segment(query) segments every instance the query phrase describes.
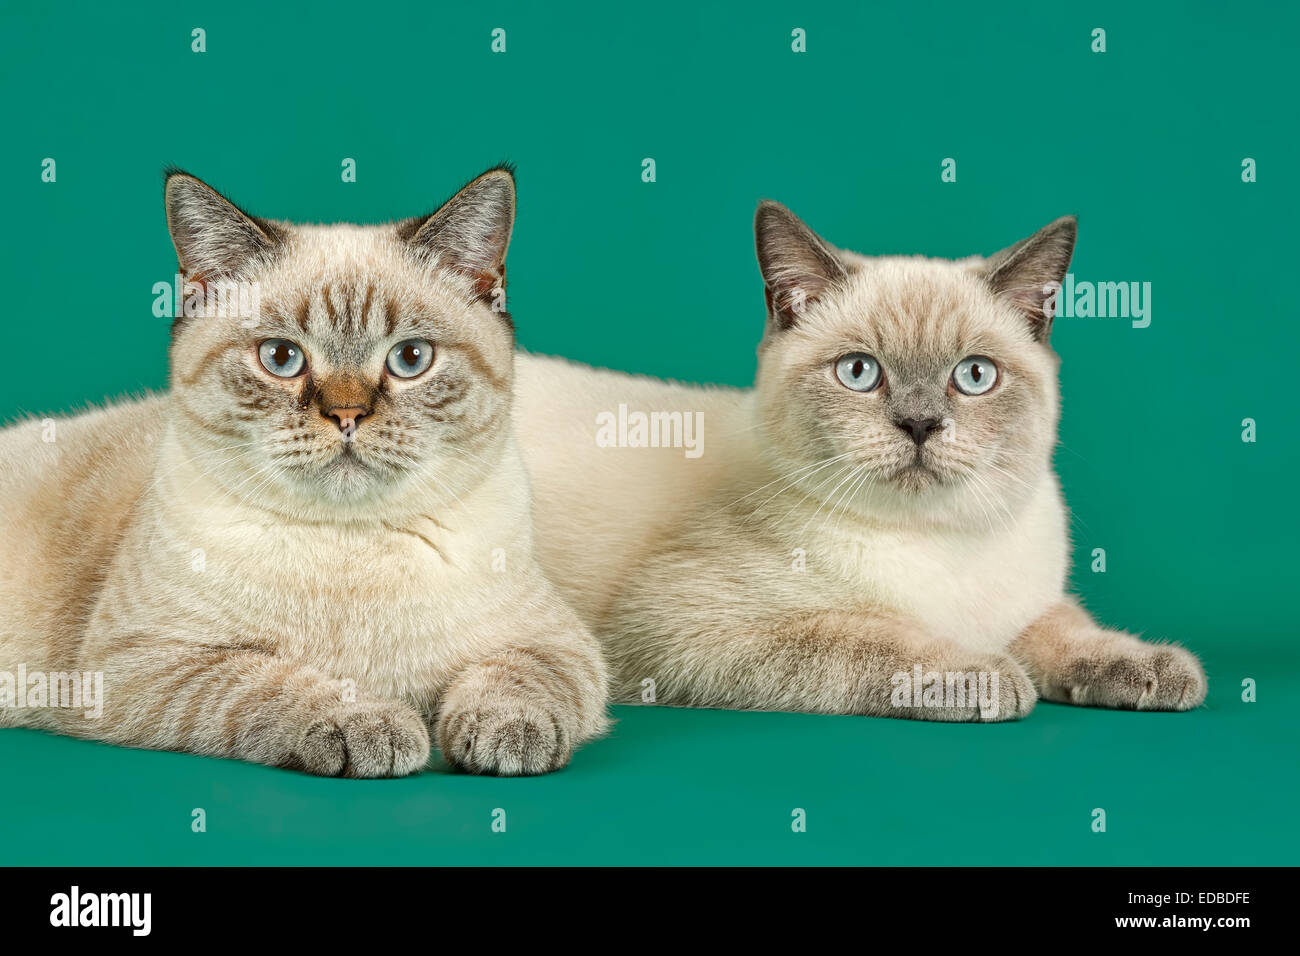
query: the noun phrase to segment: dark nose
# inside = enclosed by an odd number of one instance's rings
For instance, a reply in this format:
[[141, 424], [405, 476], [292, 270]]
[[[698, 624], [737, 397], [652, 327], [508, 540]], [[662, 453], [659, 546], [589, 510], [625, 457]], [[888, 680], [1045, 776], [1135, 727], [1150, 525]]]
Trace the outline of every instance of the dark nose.
[[909, 432], [914, 442], [919, 446], [925, 442], [931, 432], [939, 426], [940, 420], [936, 418], [917, 419], [913, 418], [902, 418], [895, 421], [901, 429]]
[[368, 409], [360, 407], [333, 407], [328, 410], [327, 416], [335, 419], [340, 431], [347, 432], [355, 429], [361, 418], [368, 414]]

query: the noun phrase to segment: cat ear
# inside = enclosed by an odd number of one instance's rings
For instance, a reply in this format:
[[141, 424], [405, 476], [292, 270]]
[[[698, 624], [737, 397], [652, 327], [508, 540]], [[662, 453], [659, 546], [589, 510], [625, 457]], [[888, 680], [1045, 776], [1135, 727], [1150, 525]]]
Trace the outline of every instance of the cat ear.
[[485, 172], [464, 187], [433, 214], [401, 223], [398, 227], [399, 235], [420, 253], [432, 257], [438, 264], [468, 277], [473, 282], [478, 297], [488, 299], [496, 298], [505, 283], [505, 259], [515, 216], [515, 184], [512, 167], [499, 167]]
[[182, 171], [172, 170], [167, 173], [165, 183], [165, 208], [168, 226], [182, 272], [187, 278], [206, 278], [233, 273], [254, 259], [271, 251], [281, 239], [273, 226], [250, 216], [202, 181]]
[[981, 265], [984, 276], [996, 295], [1012, 303], [1029, 318], [1036, 338], [1044, 342], [1050, 334], [1057, 292], [1063, 282], [1072, 257], [1077, 235], [1077, 221], [1075, 216], [1064, 216], [1047, 225], [1031, 236], [995, 254]]
[[765, 286], [769, 323], [782, 330], [792, 327], [808, 306], [822, 296], [831, 285], [847, 276], [847, 271], [837, 256], [835, 250], [786, 207], [774, 201], [765, 200], [759, 205], [755, 218], [756, 251]]

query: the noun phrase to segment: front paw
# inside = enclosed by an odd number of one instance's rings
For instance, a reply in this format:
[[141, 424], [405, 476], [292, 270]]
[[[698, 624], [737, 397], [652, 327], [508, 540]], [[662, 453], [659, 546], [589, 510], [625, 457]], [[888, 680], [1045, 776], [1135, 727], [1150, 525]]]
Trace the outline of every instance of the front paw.
[[297, 766], [307, 772], [323, 776], [341, 776], [357, 778], [398, 777], [417, 772], [426, 765], [430, 752], [430, 739], [424, 721], [414, 709], [400, 702], [383, 700], [332, 704], [311, 722], [296, 750]]
[[[1004, 654], [987, 654], [922, 670], [919, 687], [913, 672], [904, 672], [895, 686], [891, 704], [898, 709], [889, 716], [902, 716], [914, 719], [953, 722], [1000, 722], [1020, 719], [1032, 712], [1039, 696], [1029, 675], [1017, 661]], [[908, 693], [904, 694], [901, 677], [906, 679]]]
[[559, 719], [544, 706], [517, 698], [502, 697], [481, 701], [473, 707], [450, 708], [442, 713], [438, 721], [437, 732], [440, 748], [445, 758], [455, 766], [470, 773], [506, 776], [537, 775], [557, 770], [567, 764], [572, 752], [572, 744]]
[[1095, 655], [1076, 659], [1067, 666], [1063, 687], [1065, 699], [1074, 704], [1122, 709], [1183, 711], [1199, 706], [1206, 697], [1208, 683], [1199, 659], [1180, 646], [1140, 644], [1134, 647], [1111, 648]]
[[980, 722], [995, 722], [1021, 719], [1031, 713], [1038, 701], [1038, 693], [1029, 675], [1019, 663], [1006, 655], [994, 655], [989, 678], [996, 676], [997, 680], [995, 685], [997, 704], [992, 709], [981, 703]]

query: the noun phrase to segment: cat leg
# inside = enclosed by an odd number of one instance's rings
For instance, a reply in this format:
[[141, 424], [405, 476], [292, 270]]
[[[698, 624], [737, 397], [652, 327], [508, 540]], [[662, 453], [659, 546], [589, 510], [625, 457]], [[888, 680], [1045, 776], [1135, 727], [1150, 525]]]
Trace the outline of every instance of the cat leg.
[[942, 721], [1004, 721], [1024, 717], [1038, 699], [1029, 676], [1015, 660], [1004, 654], [975, 652], [925, 634], [918, 626], [885, 611], [854, 610], [809, 612], [762, 620], [738, 621], [726, 631], [654, 636], [643, 629], [622, 632], [615, 655], [620, 699], [643, 699], [647, 681], [653, 681], [655, 702], [690, 706], [880, 716]]
[[1199, 706], [1205, 699], [1208, 683], [1199, 660], [1190, 652], [1175, 645], [1147, 643], [1130, 634], [1101, 628], [1087, 612], [1070, 600], [1053, 606], [1014, 641], [1010, 651], [1025, 664], [1042, 698], [1077, 705], [1140, 710], [1186, 710]]
[[466, 667], [453, 681], [442, 700], [436, 720], [436, 737], [446, 761], [470, 773], [510, 776], [543, 774], [565, 766], [578, 743], [602, 733], [606, 729], [607, 674], [597, 645], [574, 621], [570, 640], [517, 641]]
[[394, 777], [417, 772], [426, 765], [431, 750], [423, 718], [407, 703], [354, 694], [352, 685], [266, 653], [235, 647], [179, 642], [117, 649], [88, 669], [104, 671], [102, 714], [97, 718], [65, 717], [67, 733], [135, 747], [182, 751], [296, 769], [321, 776]]

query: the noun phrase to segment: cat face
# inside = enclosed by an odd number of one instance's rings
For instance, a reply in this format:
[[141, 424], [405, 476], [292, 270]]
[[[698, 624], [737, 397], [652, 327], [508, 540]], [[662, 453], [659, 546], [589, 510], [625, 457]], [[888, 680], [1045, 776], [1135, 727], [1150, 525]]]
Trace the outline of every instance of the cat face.
[[898, 257], [867, 258], [831, 248], [783, 206], [765, 202], [756, 219], [757, 247], [767, 293], [770, 320], [760, 353], [758, 395], [764, 430], [778, 464], [797, 478], [804, 491], [836, 506], [939, 520], [981, 518], [997, 523], [1047, 466], [1054, 443], [1058, 405], [1056, 356], [1047, 343], [1051, 320], [1045, 285], [1062, 281], [1074, 248], [1075, 219], [1064, 218], [991, 258], [953, 261]]
[[[177, 319], [171, 350], [175, 429], [199, 466], [238, 498], [275, 510], [305, 514], [362, 512], [407, 493], [454, 499], [486, 474], [508, 434], [514, 330], [503, 306], [504, 260], [515, 213], [512, 173], [497, 168], [474, 180], [432, 215], [381, 226], [303, 226], [251, 218], [193, 176], [173, 172], [165, 184], [168, 221], [184, 278], [206, 293], [204, 313]], [[237, 301], [257, 303], [255, 310], [220, 307]]]

